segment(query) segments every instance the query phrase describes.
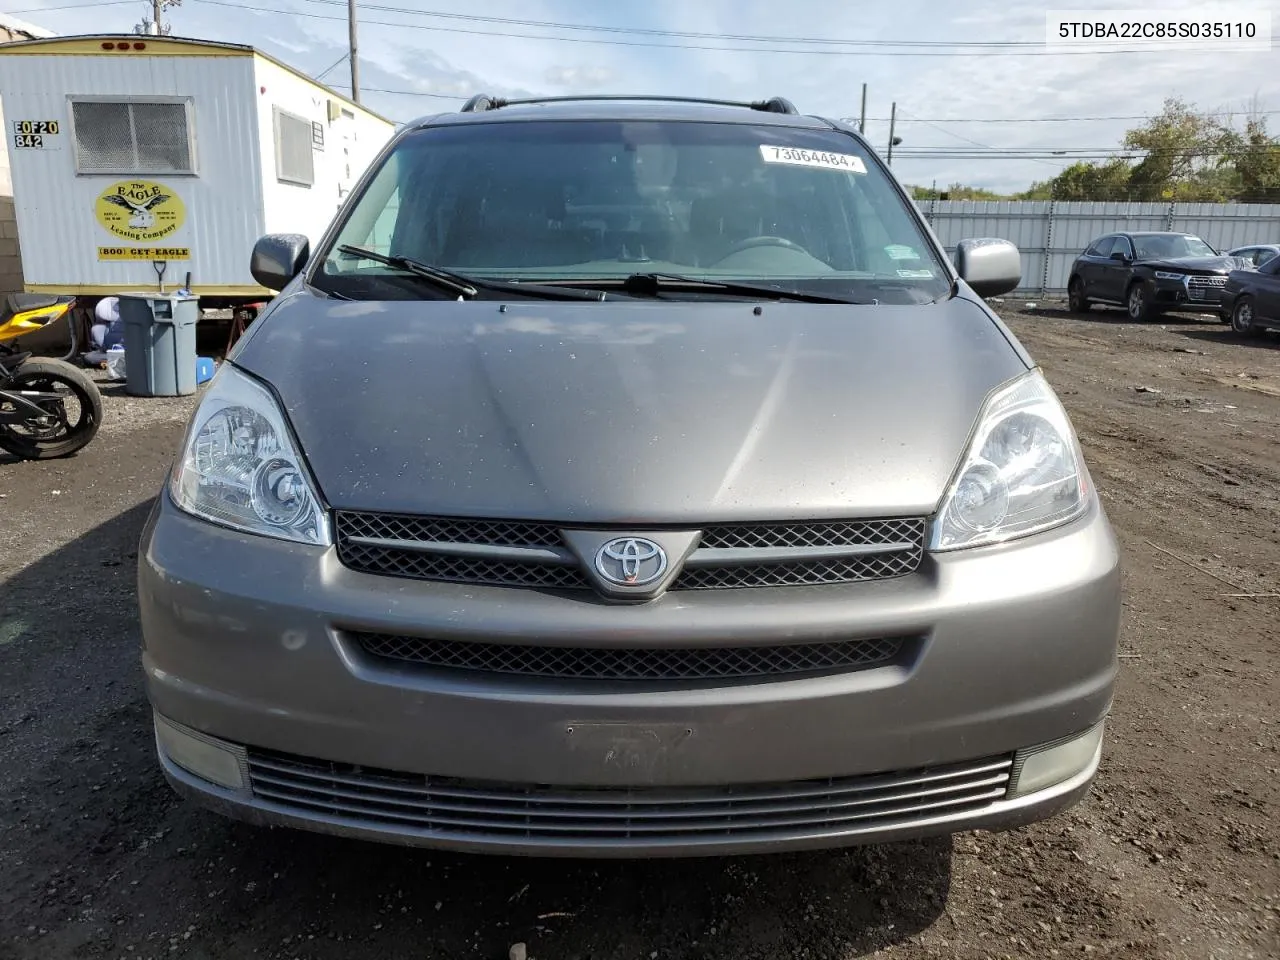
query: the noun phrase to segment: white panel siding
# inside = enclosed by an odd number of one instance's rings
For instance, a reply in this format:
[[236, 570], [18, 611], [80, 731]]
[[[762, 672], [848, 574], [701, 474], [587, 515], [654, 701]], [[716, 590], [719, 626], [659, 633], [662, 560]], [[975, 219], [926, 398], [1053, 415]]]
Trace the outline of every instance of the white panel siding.
[[[379, 150], [394, 133], [394, 125], [343, 101], [335, 101], [353, 117], [342, 116], [331, 122], [328, 118], [329, 92], [263, 58], [255, 58], [256, 92], [265, 87], [265, 93], [259, 93], [258, 124], [267, 232], [301, 233], [309, 237], [314, 248], [349, 192]], [[275, 107], [323, 126], [324, 147], [314, 151], [315, 181], [310, 187], [280, 181], [277, 175], [274, 117]]]
[[[194, 286], [253, 286], [248, 264], [252, 242], [262, 231], [263, 215], [255, 157], [257, 150], [252, 101], [242, 93], [252, 81], [252, 58], [244, 56], [186, 56], [0, 55], [0, 81], [8, 119], [56, 119], [62, 123], [60, 150], [15, 150], [9, 145], [26, 284], [71, 287], [102, 285], [125, 289], [156, 288], [156, 273], [151, 262], [104, 262], [97, 259], [98, 246], [156, 245], [190, 247], [191, 261], [169, 261], [164, 280], [168, 288], [180, 284], [190, 269]], [[173, 235], [140, 245], [113, 235], [97, 222], [94, 209], [98, 196], [109, 184], [129, 177], [110, 174], [77, 175], [70, 119], [72, 95], [168, 96], [193, 98], [191, 117], [195, 133], [196, 176], [139, 174], [139, 179], [155, 181], [174, 191], [185, 205], [185, 222]]]
[[917, 205], [950, 255], [960, 240], [973, 237], [997, 237], [1009, 240], [1020, 249], [1023, 268], [1021, 293], [1065, 293], [1069, 270], [1075, 258], [1096, 238], [1111, 231], [1173, 230], [1198, 235], [1221, 251], [1253, 243], [1280, 243], [1280, 205], [1244, 204], [1015, 201], [919, 201]]

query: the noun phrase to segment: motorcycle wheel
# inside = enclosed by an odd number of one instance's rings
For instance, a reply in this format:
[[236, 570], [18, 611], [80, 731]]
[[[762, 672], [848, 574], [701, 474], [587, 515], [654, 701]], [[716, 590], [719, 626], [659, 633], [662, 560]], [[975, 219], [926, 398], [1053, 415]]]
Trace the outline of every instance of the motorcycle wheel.
[[[50, 413], [47, 417], [30, 419], [18, 424], [0, 424], [0, 448], [24, 460], [42, 460], [66, 457], [85, 447], [95, 436], [101, 425], [103, 414], [102, 398], [97, 386], [83, 371], [62, 360], [43, 358], [32, 358], [23, 363], [11, 380], [5, 384], [5, 389], [16, 390], [24, 389], [63, 393], [78, 402], [80, 413], [74, 424], [68, 421], [65, 401], [51, 401], [45, 404]], [[6, 402], [0, 397], [0, 409]]]

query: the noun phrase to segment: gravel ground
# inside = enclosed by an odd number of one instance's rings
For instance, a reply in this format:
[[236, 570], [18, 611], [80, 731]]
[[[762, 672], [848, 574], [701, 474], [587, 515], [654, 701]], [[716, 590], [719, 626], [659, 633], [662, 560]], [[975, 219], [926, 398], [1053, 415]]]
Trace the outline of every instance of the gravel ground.
[[191, 400], [140, 400], [108, 387], [106, 426], [78, 458], [39, 465], [0, 461], [0, 853], [0, 959], [12, 958], [501, 958], [517, 942], [536, 960], [603, 958], [1096, 957], [1219, 959], [1280, 957], [1280, 713], [1277, 681], [1280, 541], [1280, 337], [1246, 343], [1209, 318], [1134, 325], [1112, 310], [1073, 318], [1053, 303], [1031, 308], [1011, 301], [997, 306], [1058, 388], [1071, 412], [1123, 546], [1127, 570], [1122, 670], [1105, 759], [1095, 788], [1079, 806], [1055, 820], [1009, 833], [829, 853], [720, 860], [586, 863], [453, 856], [238, 825], [177, 801], [157, 771], [138, 661], [134, 576], [138, 532], [178, 439]]

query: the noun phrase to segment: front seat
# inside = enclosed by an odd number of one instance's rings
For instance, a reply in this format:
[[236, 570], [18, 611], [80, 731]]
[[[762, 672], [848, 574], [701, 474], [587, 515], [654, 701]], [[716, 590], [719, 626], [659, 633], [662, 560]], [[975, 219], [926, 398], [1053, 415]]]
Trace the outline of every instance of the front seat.
[[775, 219], [770, 198], [759, 187], [752, 189], [738, 188], [695, 200], [691, 205], [689, 231], [693, 256], [698, 267], [713, 264], [725, 256], [734, 245], [748, 238], [765, 235], [772, 235], [775, 231]]

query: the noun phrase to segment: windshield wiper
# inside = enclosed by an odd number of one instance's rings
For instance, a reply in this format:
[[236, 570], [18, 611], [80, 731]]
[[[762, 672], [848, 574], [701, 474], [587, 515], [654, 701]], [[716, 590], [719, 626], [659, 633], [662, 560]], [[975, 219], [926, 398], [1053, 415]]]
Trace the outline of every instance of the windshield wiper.
[[474, 298], [481, 289], [512, 293], [524, 296], [556, 300], [588, 300], [601, 301], [607, 298], [603, 291], [587, 290], [478, 279], [453, 272], [403, 256], [390, 256], [352, 245], [340, 245], [337, 249], [343, 253], [369, 260], [399, 269], [467, 299]]
[[634, 273], [621, 281], [621, 289], [630, 293], [654, 295], [663, 290], [691, 289], [713, 291], [746, 296], [796, 300], [804, 302], [818, 303], [846, 304], [856, 302], [845, 298], [815, 293], [784, 289], [770, 286], [713, 280], [666, 273]]

